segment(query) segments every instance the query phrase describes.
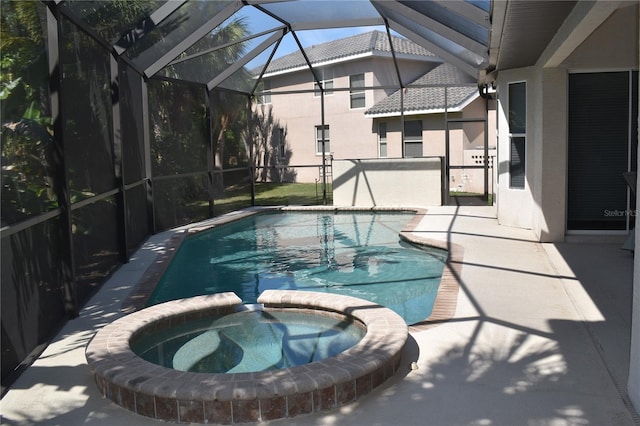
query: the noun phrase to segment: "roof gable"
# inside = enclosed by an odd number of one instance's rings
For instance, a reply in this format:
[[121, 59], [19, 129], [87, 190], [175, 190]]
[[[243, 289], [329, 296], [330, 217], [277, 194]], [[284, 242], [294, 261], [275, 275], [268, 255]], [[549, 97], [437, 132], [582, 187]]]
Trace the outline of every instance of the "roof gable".
[[[305, 48], [305, 52], [311, 64], [314, 65], [337, 60], [347, 60], [352, 57], [365, 54], [391, 54], [391, 47], [387, 34], [380, 31], [373, 31], [353, 36], [320, 44]], [[264, 74], [278, 73], [296, 70], [308, 66], [301, 51], [296, 51], [271, 61]], [[435, 55], [412, 41], [396, 36], [392, 36], [393, 47], [397, 55], [412, 56], [419, 60], [436, 59]]]
[[401, 97], [404, 104], [404, 115], [412, 114], [440, 112], [445, 110], [445, 91], [443, 87], [422, 87], [420, 86], [434, 85], [447, 86], [447, 97], [446, 108], [450, 110], [459, 110], [478, 95], [478, 89], [473, 78], [456, 67], [445, 62], [413, 82], [406, 89], [402, 97], [400, 89], [377, 103], [365, 112], [366, 117], [399, 115], [401, 110]]

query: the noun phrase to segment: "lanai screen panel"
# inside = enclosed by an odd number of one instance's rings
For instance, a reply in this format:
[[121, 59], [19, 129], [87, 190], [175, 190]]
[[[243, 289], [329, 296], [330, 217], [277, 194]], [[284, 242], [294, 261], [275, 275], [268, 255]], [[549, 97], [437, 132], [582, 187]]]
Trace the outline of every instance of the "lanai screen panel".
[[71, 216], [74, 266], [77, 283], [77, 296], [80, 303], [85, 302], [99, 286], [102, 280], [112, 272], [118, 262], [117, 197], [111, 194], [118, 190], [115, 162], [116, 155], [114, 143], [109, 52], [69, 20], [62, 18], [62, 36], [61, 65], [63, 76], [61, 92], [73, 96], [62, 96], [63, 130], [66, 174], [72, 211]]
[[488, 8], [488, 2], [469, 2], [458, 0], [454, 0], [450, 2], [429, 2], [433, 3], [444, 3], [445, 6], [433, 4], [427, 6], [414, 4], [414, 2], [396, 2], [372, 0], [376, 7], [387, 19], [390, 27], [408, 38], [432, 51], [446, 61], [455, 65], [472, 75], [477, 75], [478, 70], [488, 59], [488, 30], [490, 26]]
[[72, 202], [83, 200], [113, 190], [117, 187], [114, 163], [114, 148], [112, 142], [112, 110], [110, 86], [110, 70], [109, 53], [71, 22], [63, 19], [62, 32], [63, 48], [61, 52], [61, 65], [64, 76], [62, 90], [73, 95], [62, 97], [65, 119], [63, 124], [64, 130], [67, 173]]
[[[3, 380], [35, 347], [45, 343], [59, 325], [65, 312], [73, 314], [116, 266], [152, 232], [210, 216], [221, 196], [231, 198], [235, 187], [242, 187], [246, 196], [248, 165], [252, 160], [260, 172], [252, 179], [287, 183], [310, 173], [309, 181], [322, 182], [318, 130], [324, 121], [328, 149], [341, 145], [331, 113], [331, 102], [352, 102], [359, 109], [363, 98], [360, 76], [334, 74], [333, 93], [326, 98], [325, 120], [317, 111], [315, 123], [300, 124], [290, 120], [279, 120], [275, 109], [266, 128], [262, 151], [258, 151], [255, 139], [253, 157], [240, 127], [244, 120], [255, 119], [244, 103], [259, 85], [256, 77], [284, 43], [293, 42], [291, 51], [314, 43], [305, 38], [313, 31], [388, 25], [431, 51], [427, 39], [454, 60], [477, 59], [466, 66], [472, 75], [479, 57], [484, 61], [485, 33], [482, 28], [465, 28], [463, 17], [478, 25], [475, 10], [489, 12], [490, 2], [453, 0], [422, 2], [369, 1], [157, 0], [59, 0], [43, 2], [2, 1], [3, 25], [8, 16], [18, 24], [15, 36], [39, 43], [37, 61], [25, 57], [24, 43], [5, 46], [2, 54], [21, 58], [11, 65], [4, 61], [3, 70], [18, 85], [29, 83], [32, 92], [11, 110], [9, 103], [20, 97], [17, 90], [3, 100], [2, 117], [14, 122], [4, 127], [2, 152], [3, 166], [2, 218], [5, 224], [2, 234], [2, 324], [18, 325], [8, 338], [2, 369]], [[195, 70], [183, 69], [178, 61], [190, 55], [204, 53], [199, 43], [235, 16], [247, 16], [248, 29], [243, 39], [244, 49], [236, 61], [227, 61], [217, 70], [202, 70], [202, 59], [194, 60]], [[316, 96], [313, 82], [324, 66], [305, 64], [301, 106], [319, 111], [322, 97]], [[30, 16], [6, 13], [15, 5], [37, 9], [34, 24], [43, 26], [42, 39], [33, 36], [34, 27], [19, 22]], [[303, 129], [303, 144], [315, 162], [298, 160], [289, 143], [293, 142], [295, 125]], [[403, 27], [400, 19], [419, 18], [422, 14], [451, 28], [452, 38], [417, 20]], [[218, 100], [210, 95], [214, 87], [234, 96]], [[282, 99], [290, 94], [277, 93], [275, 81], [262, 84]], [[229, 55], [237, 43], [214, 45]], [[39, 123], [43, 129], [24, 127], [23, 117]], [[373, 90], [365, 79], [365, 108]], [[57, 162], [52, 150], [55, 144], [66, 161]], [[226, 114], [236, 128], [221, 129]], [[251, 198], [247, 196], [231, 209], [245, 207]], [[269, 105], [265, 101], [263, 118], [268, 121]], [[57, 95], [51, 102], [45, 98], [50, 90]], [[39, 105], [60, 111], [57, 117]], [[323, 186], [316, 183], [319, 201]], [[446, 50], [448, 40], [458, 45]], [[259, 135], [254, 123], [250, 135]], [[52, 129], [47, 120], [61, 125]], [[155, 204], [147, 203], [152, 193]], [[192, 83], [178, 84], [182, 78]], [[63, 73], [48, 75], [49, 70]]]
[[[244, 7], [190, 47], [177, 58], [167, 65], [159, 74], [165, 76], [205, 84], [211, 83], [212, 88], [229, 79], [223, 87], [249, 94], [252, 90], [251, 78], [246, 78], [246, 71], [240, 70], [257, 56], [263, 56], [266, 60], [265, 51], [270, 52], [283, 35], [285, 26], [279, 21], [252, 7]], [[241, 78], [229, 78], [238, 70]]]
[[[488, 45], [490, 33], [489, 20], [489, 1], [468, 2], [460, 1], [452, 1], [442, 2], [426, 1], [422, 2], [414, 1], [400, 1], [400, 3], [428, 18], [435, 24], [439, 23], [468, 38], [484, 45]], [[459, 6], [456, 13], [456, 5], [460, 5]]]
[[67, 0], [62, 4], [91, 28], [98, 32], [107, 42], [115, 44], [120, 40], [122, 36], [134, 26], [138, 27], [138, 34], [145, 28], [149, 29], [152, 25], [149, 19], [155, 11], [161, 8], [167, 3], [178, 3], [165, 0], [150, 0], [134, 1], [122, 0], [100, 1], [74, 0]]
[[206, 119], [205, 100], [205, 91], [203, 87], [155, 80], [150, 80], [149, 85], [149, 104], [155, 107], [150, 110], [151, 142], [151, 167], [154, 180], [153, 185], [154, 209], [156, 228], [165, 229], [206, 218], [208, 214], [209, 187], [208, 183], [209, 133]]
[[[2, 27], [5, 46], [2, 51], [3, 58], [15, 57], [20, 51], [20, 61], [6, 61], [2, 66], [4, 95], [0, 99], [0, 113], [2, 117], [1, 174], [2, 184], [0, 188], [2, 200], [0, 204], [0, 215], [3, 227], [8, 226], [60, 207], [56, 192], [49, 187], [55, 178], [55, 161], [53, 140], [46, 121], [40, 121], [48, 115], [40, 106], [49, 104], [47, 55], [42, 53], [46, 51], [48, 39], [46, 28], [31, 27], [29, 32], [26, 26], [19, 25], [11, 26]], [[0, 15], [3, 21], [16, 15], [16, 4], [2, 1], [0, 5]], [[6, 43], [12, 39], [19, 40], [31, 40], [30, 49], [23, 48], [27, 43]], [[44, 4], [34, 3], [34, 9], [39, 13], [44, 15]], [[9, 88], [13, 83], [14, 89]]]
[[232, 0], [190, 0], [161, 22], [151, 31], [126, 50], [125, 55], [130, 59], [149, 76], [152, 75], [165, 65], [170, 62], [186, 49], [210, 32], [242, 6]]
[[[201, 40], [198, 44], [203, 48], [201, 52], [180, 58], [170, 64], [159, 72], [159, 75], [202, 84], [207, 84], [246, 57], [247, 51], [252, 44], [263, 42], [269, 39], [269, 34], [257, 38], [252, 40], [254, 43], [243, 42], [229, 43], [220, 42], [224, 37], [217, 38], [217, 32], [212, 35]], [[249, 83], [239, 86], [240, 91], [250, 93]]]
[[289, 23], [294, 31], [299, 30], [348, 27], [383, 25], [383, 19], [373, 6], [369, 0], [298, 0], [294, 1], [264, 4], [259, 6], [272, 14]]

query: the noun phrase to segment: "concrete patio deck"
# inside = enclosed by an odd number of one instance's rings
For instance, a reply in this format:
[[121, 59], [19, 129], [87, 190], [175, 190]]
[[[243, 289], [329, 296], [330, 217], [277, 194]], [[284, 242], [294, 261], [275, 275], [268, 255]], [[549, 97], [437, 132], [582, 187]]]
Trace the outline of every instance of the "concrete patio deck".
[[[280, 425], [640, 425], [640, 419], [629, 402], [626, 393], [629, 359], [633, 254], [621, 249], [621, 242], [542, 244], [535, 242], [531, 231], [498, 226], [492, 207], [432, 207], [414, 232], [420, 236], [439, 239], [464, 247], [464, 259], [458, 278], [460, 288], [455, 318], [434, 328], [412, 332], [403, 354], [404, 371], [361, 399], [334, 411], [271, 422]], [[85, 361], [84, 348], [97, 329], [120, 316], [119, 306], [172, 234], [168, 232], [151, 237], [130, 263], [121, 267], [82, 311], [80, 317], [69, 322], [39, 358], [18, 379], [0, 402], [3, 425], [149, 425], [166, 424], [126, 411], [100, 395]], [[411, 362], [417, 362], [418, 369], [410, 369]]]

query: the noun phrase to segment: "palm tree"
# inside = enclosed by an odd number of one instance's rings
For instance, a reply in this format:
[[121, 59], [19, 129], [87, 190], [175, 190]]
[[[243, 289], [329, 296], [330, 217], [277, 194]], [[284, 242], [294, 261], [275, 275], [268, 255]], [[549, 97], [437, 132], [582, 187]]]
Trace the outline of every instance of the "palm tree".
[[[231, 95], [222, 91], [214, 89], [210, 95], [212, 106], [212, 133], [214, 140], [215, 159], [214, 163], [217, 167], [224, 168], [226, 160], [225, 155], [225, 137], [232, 123], [242, 122], [246, 124], [246, 114], [247, 98], [239, 95]], [[213, 76], [217, 75], [233, 64], [244, 55], [246, 49], [244, 43], [235, 43], [226, 48], [218, 50], [210, 59], [213, 63], [210, 69]], [[211, 34], [211, 40], [214, 45], [224, 45], [245, 38], [248, 32], [245, 18], [238, 18]], [[243, 69], [230, 77], [226, 83], [232, 85], [246, 86], [251, 77]]]

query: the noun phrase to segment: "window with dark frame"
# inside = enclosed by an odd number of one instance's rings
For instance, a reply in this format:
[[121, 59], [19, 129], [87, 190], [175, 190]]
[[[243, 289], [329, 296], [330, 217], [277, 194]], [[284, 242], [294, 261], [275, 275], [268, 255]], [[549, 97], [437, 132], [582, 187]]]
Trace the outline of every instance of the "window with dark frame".
[[423, 155], [422, 122], [421, 120], [410, 120], [404, 122], [404, 144], [405, 148], [404, 157], [420, 157]]
[[278, 152], [279, 158], [280, 160], [284, 160], [286, 156], [286, 153], [284, 137], [284, 129], [280, 127], [276, 129], [276, 134], [278, 139], [277, 144], [278, 142]]
[[379, 151], [379, 158], [383, 158], [387, 157], [387, 122], [380, 122], [378, 125], [378, 129]]
[[525, 189], [526, 169], [526, 82], [509, 83], [509, 104], [508, 119], [510, 144], [509, 165], [509, 182], [510, 188], [521, 189]]
[[359, 74], [349, 76], [350, 92], [350, 109], [365, 108], [365, 77], [363, 73]]

